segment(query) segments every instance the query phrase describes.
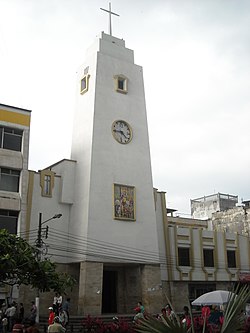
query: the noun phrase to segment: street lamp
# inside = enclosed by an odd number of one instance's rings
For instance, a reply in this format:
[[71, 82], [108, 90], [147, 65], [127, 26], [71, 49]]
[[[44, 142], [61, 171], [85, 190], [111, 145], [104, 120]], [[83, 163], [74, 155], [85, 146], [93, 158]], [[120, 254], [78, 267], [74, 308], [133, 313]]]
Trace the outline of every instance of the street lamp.
[[[38, 261], [42, 260], [41, 259], [41, 255], [42, 239], [42, 225], [54, 219], [61, 218], [62, 216], [62, 214], [56, 214], [52, 217], [44, 221], [42, 221], [42, 213], [39, 213], [39, 219], [38, 230], [38, 234], [36, 242], [36, 246], [38, 250]], [[36, 316], [36, 322], [39, 323], [39, 287], [37, 291], [36, 303], [36, 307], [37, 311]], [[48, 225], [46, 228], [46, 239], [48, 235]]]
[[62, 214], [56, 214], [52, 217], [42, 222], [42, 213], [39, 213], [39, 220], [38, 231], [38, 235], [36, 243], [36, 246], [39, 248], [41, 248], [42, 244], [42, 225], [50, 221], [51, 220], [59, 218], [63, 217], [62, 216]]

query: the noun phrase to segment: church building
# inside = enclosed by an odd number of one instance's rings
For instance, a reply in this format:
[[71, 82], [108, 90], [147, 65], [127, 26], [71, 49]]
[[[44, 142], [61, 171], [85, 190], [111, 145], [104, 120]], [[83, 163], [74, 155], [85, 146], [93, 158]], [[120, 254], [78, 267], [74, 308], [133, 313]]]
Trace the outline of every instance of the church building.
[[[155, 195], [153, 187], [144, 88], [142, 67], [135, 64], [133, 51], [127, 48], [124, 40], [103, 33], [87, 51], [85, 62], [78, 69], [76, 87], [76, 106], [72, 141], [71, 158], [60, 161], [39, 172], [30, 172], [28, 188], [28, 213], [27, 225], [30, 231], [37, 228], [38, 216], [41, 212], [43, 221], [58, 213], [62, 214], [61, 218], [47, 223], [49, 229], [43, 252], [57, 262], [67, 266], [68, 271], [73, 273], [79, 283], [74, 295], [77, 305], [77, 313], [131, 313], [138, 301], [143, 301], [149, 311], [158, 311], [161, 292], [160, 258], [157, 233]], [[32, 234], [29, 240], [34, 242], [37, 234]]]
[[[70, 158], [61, 160], [40, 171], [28, 170], [30, 111], [0, 104], [0, 228], [6, 228], [11, 232], [24, 235], [31, 244], [37, 244], [39, 224], [41, 233], [41, 259], [49, 258], [57, 263], [60, 271], [70, 273], [78, 283], [66, 296], [72, 299], [71, 313], [79, 315], [131, 314], [138, 301], [142, 302], [149, 313], [158, 313], [170, 300], [177, 311], [182, 311], [184, 305], [205, 291], [229, 288], [243, 276], [245, 280], [250, 267], [250, 239], [239, 235], [207, 230], [206, 221], [176, 218], [167, 216], [165, 193], [153, 188], [147, 119], [142, 67], [135, 64], [133, 51], [125, 46], [124, 40], [102, 32], [91, 47], [87, 50], [85, 60], [77, 72], [76, 87], [76, 102]], [[24, 303], [27, 309], [37, 292], [28, 287], [19, 287], [17, 300]], [[40, 294], [40, 314], [45, 315], [54, 295], [50, 293]], [[0, 289], [0, 302], [2, 295], [7, 291]]]

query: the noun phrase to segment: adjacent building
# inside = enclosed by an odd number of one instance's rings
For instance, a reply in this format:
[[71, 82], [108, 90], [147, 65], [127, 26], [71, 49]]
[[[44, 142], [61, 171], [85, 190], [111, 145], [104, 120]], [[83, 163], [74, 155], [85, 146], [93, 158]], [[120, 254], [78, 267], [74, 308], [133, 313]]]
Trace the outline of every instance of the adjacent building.
[[13, 233], [25, 231], [26, 211], [28, 176], [29, 139], [31, 111], [6, 105], [0, 104], [0, 228], [5, 228], [5, 227]]
[[235, 206], [238, 202], [238, 196], [220, 193], [216, 193], [216, 194], [209, 195], [194, 199], [191, 199], [191, 214], [193, 218], [203, 219], [207, 219], [211, 218], [213, 213], [215, 212], [224, 211], [231, 208], [235, 207]]
[[[24, 109], [7, 105], [0, 104], [0, 229], [6, 229], [12, 233], [17, 233], [21, 234], [26, 231], [27, 207], [28, 177], [29, 140], [31, 111]], [[4, 300], [10, 289], [2, 287], [0, 290], [0, 302]]]
[[158, 242], [162, 256], [166, 262], [161, 263], [161, 276], [163, 292], [163, 296], [167, 295], [177, 310], [181, 311], [184, 305], [206, 292], [218, 289], [222, 289], [226, 290], [231, 289], [234, 283], [249, 281], [250, 255], [250, 248], [249, 237], [235, 233], [213, 231], [207, 229], [207, 221], [192, 219], [185, 219], [177, 217], [168, 216], [166, 208], [164, 192], [157, 192], [156, 208], [158, 232]]

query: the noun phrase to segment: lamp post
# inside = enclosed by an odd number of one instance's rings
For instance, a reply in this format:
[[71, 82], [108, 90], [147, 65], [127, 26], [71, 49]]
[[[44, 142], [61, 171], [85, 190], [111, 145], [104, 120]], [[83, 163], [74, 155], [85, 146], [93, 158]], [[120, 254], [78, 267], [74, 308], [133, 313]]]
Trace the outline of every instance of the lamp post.
[[[38, 250], [37, 254], [38, 256], [38, 261], [41, 261], [41, 256], [42, 238], [42, 225], [54, 219], [61, 218], [62, 216], [62, 214], [56, 214], [52, 217], [44, 221], [42, 221], [42, 213], [39, 213], [39, 217], [38, 232], [36, 243], [36, 246]], [[35, 302], [37, 311], [36, 314], [36, 322], [39, 323], [39, 287], [37, 291], [37, 296]], [[48, 236], [48, 225], [46, 228], [46, 239]]]

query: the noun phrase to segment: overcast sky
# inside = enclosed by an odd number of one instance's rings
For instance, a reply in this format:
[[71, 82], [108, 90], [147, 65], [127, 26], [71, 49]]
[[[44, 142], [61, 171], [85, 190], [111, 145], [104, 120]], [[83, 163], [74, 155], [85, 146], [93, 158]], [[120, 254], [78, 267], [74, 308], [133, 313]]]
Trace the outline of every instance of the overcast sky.
[[[221, 192], [236, 195], [245, 200], [250, 198], [250, 16], [250, 0], [112, 0], [112, 10], [121, 16], [112, 18], [113, 36], [125, 39], [126, 47], [135, 50], [135, 64], [143, 66], [152, 163], [153, 179], [154, 187], [167, 192], [167, 205], [185, 214], [190, 214], [190, 199]], [[79, 66], [83, 63], [86, 49], [102, 31], [108, 33], [108, 15], [99, 8], [108, 8], [108, 0], [0, 0], [0, 103], [32, 110], [29, 169], [34, 170], [42, 169], [64, 158], [70, 158], [72, 126], [75, 102], [76, 72]]]

